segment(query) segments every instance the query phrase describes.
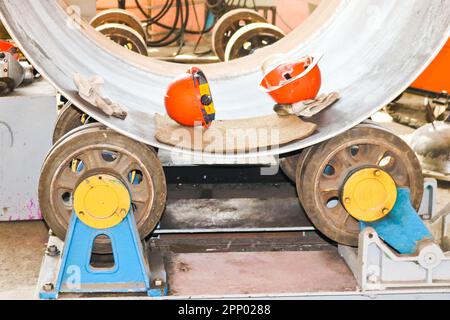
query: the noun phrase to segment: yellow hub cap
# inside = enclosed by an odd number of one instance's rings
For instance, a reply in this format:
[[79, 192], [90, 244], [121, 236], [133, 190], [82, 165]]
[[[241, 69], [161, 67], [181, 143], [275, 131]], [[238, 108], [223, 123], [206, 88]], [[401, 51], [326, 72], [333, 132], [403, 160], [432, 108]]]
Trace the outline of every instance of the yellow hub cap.
[[356, 219], [365, 222], [373, 222], [382, 219], [390, 213], [394, 207], [397, 199], [397, 187], [395, 182], [391, 176], [383, 170], [374, 168], [360, 170], [353, 174], [346, 182], [343, 189], [342, 198], [342, 202], [348, 213]]
[[91, 227], [97, 229], [105, 229], [113, 227], [117, 225], [123, 221], [127, 215], [131, 206], [131, 200], [130, 195], [125, 185], [115, 178], [107, 175], [97, 175], [85, 179], [76, 189], [74, 195], [74, 209], [78, 217], [82, 222]]

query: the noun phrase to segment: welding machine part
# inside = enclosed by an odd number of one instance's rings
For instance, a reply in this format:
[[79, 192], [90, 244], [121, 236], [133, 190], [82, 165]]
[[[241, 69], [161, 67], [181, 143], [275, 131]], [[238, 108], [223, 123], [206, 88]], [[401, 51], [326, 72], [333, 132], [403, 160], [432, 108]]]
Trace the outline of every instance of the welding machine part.
[[[0, 41], [0, 52], [10, 53], [16, 60], [19, 60], [20, 58], [20, 51], [11, 41], [1, 40]], [[2, 55], [1, 59], [5, 58]]]
[[25, 77], [25, 71], [20, 63], [11, 53], [7, 52], [0, 52], [0, 96], [6, 95], [12, 91], [20, 85], [24, 81]]
[[190, 127], [196, 126], [200, 124], [205, 128], [209, 128], [215, 119], [215, 109], [212, 96], [207, 78], [200, 69], [193, 67], [177, 78], [169, 85], [165, 98], [165, 104], [167, 112], [170, 118], [182, 125]]

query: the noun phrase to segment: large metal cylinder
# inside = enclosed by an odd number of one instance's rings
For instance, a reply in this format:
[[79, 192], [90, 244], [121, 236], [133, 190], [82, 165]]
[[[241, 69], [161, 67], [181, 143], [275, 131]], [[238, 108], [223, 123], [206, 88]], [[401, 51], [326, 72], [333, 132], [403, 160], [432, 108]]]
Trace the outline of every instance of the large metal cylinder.
[[[254, 55], [225, 64], [206, 65], [202, 68], [210, 80], [217, 108], [217, 118], [221, 120], [263, 116], [272, 113], [273, 100], [257, 89], [261, 77], [260, 67], [266, 57], [281, 52], [291, 59], [310, 54], [324, 53], [321, 65], [324, 92], [340, 91], [342, 98], [336, 105], [311, 120], [319, 125], [317, 132], [309, 138], [276, 148], [254, 152], [245, 156], [281, 154], [301, 149], [333, 137], [362, 122], [400, 94], [431, 62], [443, 46], [450, 34], [450, 0], [357, 0], [332, 0], [323, 2], [309, 20], [275, 45], [258, 51]], [[84, 111], [110, 127], [132, 138], [162, 149], [178, 149], [156, 142], [153, 117], [155, 113], [164, 113], [164, 97], [167, 86], [175, 76], [185, 71], [186, 66], [158, 61], [131, 53], [101, 36], [75, 16], [68, 16], [63, 1], [3, 0], [0, 4], [1, 17], [9, 31], [38, 70], [47, 78], [69, 99]], [[90, 107], [78, 96], [73, 79], [74, 73], [81, 73], [86, 76], [99, 75], [105, 79], [104, 91], [106, 95], [128, 109], [128, 117], [125, 121], [107, 117]], [[239, 157], [244, 155], [227, 155], [227, 157]]]

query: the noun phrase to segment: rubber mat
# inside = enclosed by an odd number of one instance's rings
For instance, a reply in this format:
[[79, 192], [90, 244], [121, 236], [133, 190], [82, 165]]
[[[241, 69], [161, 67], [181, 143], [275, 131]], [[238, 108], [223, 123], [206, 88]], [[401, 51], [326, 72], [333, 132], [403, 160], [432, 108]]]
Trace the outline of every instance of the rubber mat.
[[244, 152], [254, 151], [266, 148], [278, 147], [281, 145], [306, 138], [314, 133], [317, 126], [311, 122], [306, 122], [295, 116], [287, 116], [281, 117], [277, 115], [272, 115], [248, 119], [216, 121], [207, 129], [200, 127], [195, 128], [182, 126], [175, 122], [167, 116], [157, 114], [155, 118], [156, 124], [156, 138], [159, 142], [180, 148], [189, 150], [223, 154], [223, 153]]

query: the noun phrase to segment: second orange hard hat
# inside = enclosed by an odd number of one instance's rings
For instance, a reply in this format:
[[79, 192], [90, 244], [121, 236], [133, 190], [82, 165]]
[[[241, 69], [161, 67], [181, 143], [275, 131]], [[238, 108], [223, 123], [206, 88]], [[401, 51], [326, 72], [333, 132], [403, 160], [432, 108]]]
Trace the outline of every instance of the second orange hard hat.
[[305, 57], [294, 63], [282, 63], [267, 72], [260, 84], [260, 88], [267, 93], [279, 104], [294, 104], [299, 102], [316, 98], [321, 88], [321, 72], [318, 65], [320, 58]]

